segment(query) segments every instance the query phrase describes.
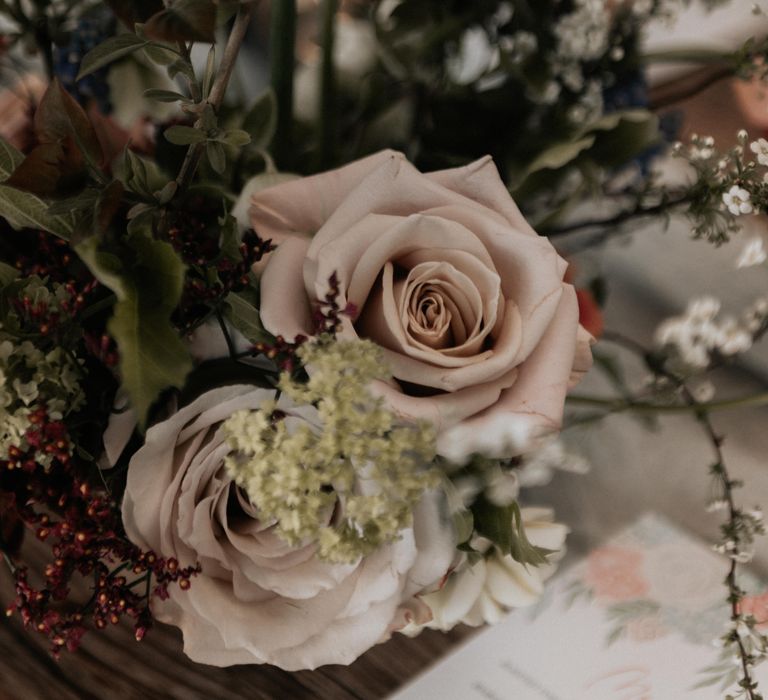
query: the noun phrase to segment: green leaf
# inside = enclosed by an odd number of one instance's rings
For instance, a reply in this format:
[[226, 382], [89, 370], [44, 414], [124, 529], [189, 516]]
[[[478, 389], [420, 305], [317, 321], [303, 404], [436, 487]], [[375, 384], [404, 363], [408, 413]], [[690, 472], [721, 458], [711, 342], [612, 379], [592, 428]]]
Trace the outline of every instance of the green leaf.
[[226, 308], [224, 313], [225, 317], [249, 342], [254, 343], [267, 341], [272, 338], [263, 328], [258, 310], [244, 295], [232, 292], [225, 299]]
[[0, 182], [6, 180], [21, 163], [24, 159], [24, 155], [10, 143], [0, 137]]
[[206, 154], [209, 162], [214, 171], [219, 174], [223, 174], [226, 168], [226, 155], [223, 147], [220, 143], [213, 141], [209, 141], [206, 145]]
[[0, 287], [5, 287], [19, 277], [20, 273], [17, 269], [1, 261], [0, 262]]
[[552, 551], [533, 545], [527, 538], [519, 505], [515, 502], [506, 506], [498, 506], [480, 496], [471, 507], [477, 533], [487, 538], [497, 545], [502, 553], [511, 555], [515, 560], [525, 565], [538, 566], [547, 562], [547, 556]]
[[206, 141], [206, 135], [201, 131], [192, 127], [176, 125], [167, 129], [164, 133], [165, 139], [176, 145], [189, 145]]
[[179, 101], [186, 103], [192, 102], [192, 100], [186, 96], [180, 93], [168, 90], [153, 88], [151, 88], [144, 91], [144, 97], [166, 103], [171, 103]]
[[148, 45], [147, 41], [131, 33], [127, 33], [112, 37], [103, 42], [90, 51], [83, 57], [76, 80], [80, 80], [84, 77], [103, 67]]
[[152, 38], [171, 42], [182, 41], [199, 41], [211, 43], [215, 42], [216, 14], [216, 6], [212, 0], [176, 0], [173, 5], [154, 15], [148, 20], [144, 26], [145, 33]]
[[139, 418], [140, 427], [145, 427], [149, 410], [163, 391], [170, 387], [181, 388], [192, 365], [187, 345], [181, 339], [171, 323], [170, 316], [180, 301], [186, 267], [169, 243], [153, 239], [150, 235], [139, 232], [131, 237], [129, 244], [136, 258], [130, 266], [126, 266], [117, 255], [99, 250], [95, 238], [89, 239], [77, 246], [76, 250], [96, 278], [115, 293], [118, 299], [107, 328], [117, 342], [120, 355], [119, 367], [123, 385]]
[[263, 149], [268, 147], [274, 135], [277, 123], [277, 104], [274, 91], [270, 88], [259, 97], [244, 119], [242, 127], [251, 137], [251, 141], [256, 148]]
[[251, 142], [251, 136], [245, 131], [237, 129], [225, 130], [221, 135], [216, 137], [216, 141], [230, 146], [238, 148], [248, 144]]
[[41, 229], [68, 240], [73, 230], [73, 222], [68, 218], [48, 214], [48, 205], [36, 195], [13, 188], [6, 185], [0, 184], [0, 216], [4, 217], [16, 229], [26, 228]]
[[541, 153], [531, 162], [526, 171], [526, 176], [545, 169], [557, 169], [561, 168], [577, 158], [579, 154], [592, 146], [595, 141], [595, 135], [588, 135], [576, 140], [557, 144], [550, 147]]

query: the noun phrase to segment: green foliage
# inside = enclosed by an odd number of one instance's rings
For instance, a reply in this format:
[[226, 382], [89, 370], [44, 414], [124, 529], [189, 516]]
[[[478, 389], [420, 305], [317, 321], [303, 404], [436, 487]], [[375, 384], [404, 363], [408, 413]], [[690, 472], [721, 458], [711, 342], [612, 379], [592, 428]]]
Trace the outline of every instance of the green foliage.
[[277, 105], [274, 91], [270, 88], [261, 95], [247, 113], [242, 124], [242, 129], [250, 135], [253, 146], [258, 149], [263, 149], [269, 146], [275, 133], [277, 122]]
[[123, 386], [127, 392], [142, 427], [146, 424], [149, 410], [164, 389], [171, 387], [181, 388], [192, 365], [188, 349], [172, 326], [170, 318], [181, 298], [185, 267], [169, 243], [156, 240], [145, 234], [136, 233], [127, 242], [134, 259], [128, 265], [116, 254], [100, 250], [98, 238], [93, 237], [78, 245], [76, 250], [96, 278], [115, 293], [117, 300], [108, 328], [118, 345], [120, 353], [120, 372]]
[[271, 337], [262, 326], [255, 296], [255, 292], [251, 293], [247, 291], [240, 293], [230, 293], [225, 300], [225, 317], [249, 342], [253, 343], [269, 341]]
[[168, 42], [191, 41], [214, 42], [217, 17], [216, 4], [211, 0], [177, 0], [172, 5], [150, 17], [144, 25], [143, 30], [151, 38]]
[[0, 183], [0, 215], [4, 218], [15, 228], [20, 229], [24, 228], [39, 229], [47, 231], [65, 239], [69, 238], [73, 231], [73, 222], [67, 217], [48, 214], [48, 204], [35, 195], [8, 186]]
[[111, 37], [94, 48], [83, 57], [77, 79], [79, 80], [99, 69], [117, 60], [149, 45], [149, 42], [132, 33], [127, 33]]
[[526, 565], [538, 566], [547, 563], [547, 556], [551, 551], [531, 544], [526, 535], [520, 508], [516, 501], [506, 506], [497, 506], [481, 496], [471, 506], [475, 529], [478, 534], [492, 541], [504, 555], [510, 555], [517, 561]]
[[7, 180], [13, 172], [21, 163], [24, 159], [23, 154], [11, 144], [0, 136], [0, 182]]

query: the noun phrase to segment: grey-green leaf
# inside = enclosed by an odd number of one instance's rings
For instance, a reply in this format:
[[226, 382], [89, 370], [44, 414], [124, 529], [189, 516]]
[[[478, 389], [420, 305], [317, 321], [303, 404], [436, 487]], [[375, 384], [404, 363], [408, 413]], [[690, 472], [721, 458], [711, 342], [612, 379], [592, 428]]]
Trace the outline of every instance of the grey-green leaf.
[[226, 155], [223, 147], [219, 142], [209, 141], [206, 145], [206, 154], [210, 164], [214, 171], [220, 174], [224, 173], [226, 166]]
[[0, 137], [0, 182], [6, 180], [21, 163], [24, 159], [23, 154], [10, 143]]
[[134, 34], [126, 33], [108, 39], [97, 46], [85, 55], [81, 63], [80, 70], [77, 77], [77, 81], [120, 58], [146, 46], [150, 43]]
[[244, 119], [242, 126], [243, 130], [250, 134], [252, 143], [256, 148], [263, 149], [268, 147], [274, 135], [277, 122], [277, 104], [274, 91], [270, 88], [259, 97]]
[[261, 342], [271, 339], [262, 326], [259, 313], [255, 306], [248, 301], [244, 296], [233, 292], [226, 297], [225, 317], [248, 341], [254, 343]]
[[166, 130], [164, 133], [165, 138], [170, 142], [177, 145], [188, 145], [197, 143], [201, 143], [206, 140], [205, 134], [201, 131], [192, 127], [179, 125], [175, 125]]
[[67, 217], [49, 215], [48, 210], [48, 205], [42, 200], [33, 194], [0, 184], [0, 216], [4, 217], [14, 228], [27, 228], [42, 229], [67, 240], [73, 231], [73, 222]]

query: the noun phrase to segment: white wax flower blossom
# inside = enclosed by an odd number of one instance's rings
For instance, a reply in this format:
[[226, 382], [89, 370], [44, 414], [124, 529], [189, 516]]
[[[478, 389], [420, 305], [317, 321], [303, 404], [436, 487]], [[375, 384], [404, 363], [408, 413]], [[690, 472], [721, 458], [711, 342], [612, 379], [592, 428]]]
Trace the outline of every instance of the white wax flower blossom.
[[[494, 549], [490, 554], [471, 565], [465, 560], [451, 575], [443, 587], [438, 591], [424, 595], [422, 599], [431, 609], [434, 618], [425, 625], [433, 629], [449, 630], [460, 623], [476, 626], [486, 623], [492, 624], [498, 622], [506, 611], [515, 608], [530, 606], [540, 599], [545, 581], [553, 574], [557, 560], [561, 557], [568, 529], [564, 524], [555, 523], [552, 509], [527, 507], [521, 510], [526, 534], [532, 544], [555, 551], [549, 558], [548, 564], [537, 567], [521, 564], [508, 555], [502, 555]], [[409, 628], [405, 633], [411, 633], [418, 630]]]
[[752, 213], [753, 209], [750, 194], [747, 190], [737, 185], [733, 185], [730, 190], [722, 195], [723, 202], [731, 213], [735, 216]]
[[768, 166], [768, 140], [761, 138], [749, 144], [751, 151], [756, 155], [758, 163], [764, 166]]
[[[755, 266], [763, 264], [768, 258], [762, 238], [757, 236], [748, 241], [742, 250], [737, 262], [737, 268], [742, 268]], [[768, 141], [766, 145], [768, 148]]]
[[761, 326], [766, 316], [760, 312], [762, 308], [749, 308], [741, 320], [728, 316], [721, 319], [717, 318], [720, 308], [720, 302], [710, 297], [703, 297], [691, 301], [684, 315], [668, 319], [659, 326], [655, 335], [657, 344], [674, 350], [681, 361], [690, 368], [701, 369], [708, 366], [713, 353], [729, 356], [747, 351], [753, 344], [753, 335]]

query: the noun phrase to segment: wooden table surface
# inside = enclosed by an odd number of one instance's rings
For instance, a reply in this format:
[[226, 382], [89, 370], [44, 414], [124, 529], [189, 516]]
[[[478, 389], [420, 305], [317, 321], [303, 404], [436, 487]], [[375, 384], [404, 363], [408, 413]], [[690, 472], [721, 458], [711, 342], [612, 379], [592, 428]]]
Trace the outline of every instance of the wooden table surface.
[[[245, 666], [222, 669], [193, 664], [182, 654], [180, 633], [173, 628], [158, 624], [141, 643], [136, 642], [129, 625], [121, 625], [103, 633], [88, 633], [81, 648], [76, 654], [64, 654], [58, 663], [48, 655], [46, 641], [40, 636], [23, 630], [17, 615], [10, 618], [0, 614], [0, 700], [161, 700], [169, 698], [184, 700], [316, 700], [375, 700], [387, 696], [472, 632], [468, 627], [445, 634], [429, 631], [414, 639], [397, 634], [387, 643], [374, 648], [349, 667], [329, 666], [313, 671], [290, 673], [268, 666]], [[4, 610], [12, 595], [11, 576], [0, 560], [0, 609]]]

